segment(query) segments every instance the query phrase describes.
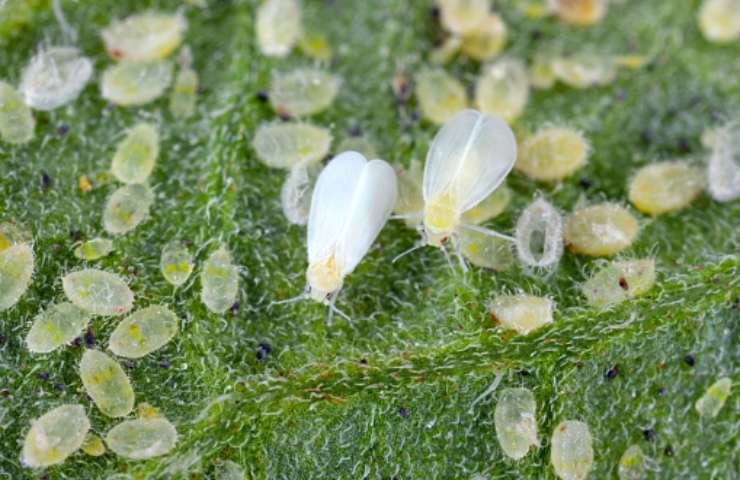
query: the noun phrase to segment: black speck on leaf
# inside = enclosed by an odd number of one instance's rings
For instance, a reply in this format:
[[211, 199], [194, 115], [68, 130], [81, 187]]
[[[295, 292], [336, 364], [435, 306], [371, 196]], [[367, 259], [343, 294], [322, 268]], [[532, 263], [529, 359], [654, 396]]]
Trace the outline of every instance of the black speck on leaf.
[[517, 373], [519, 376], [526, 377], [530, 376], [530, 372], [527, 370], [524, 369], [517, 371]]
[[72, 341], [72, 345], [76, 347], [79, 347], [82, 343], [82, 339], [81, 337], [77, 337]]
[[48, 381], [50, 377], [49, 373], [47, 372], [43, 372], [39, 374], [38, 373], [37, 378], [43, 381]]
[[88, 329], [84, 336], [85, 342], [87, 346], [94, 346], [95, 342], [94, 335], [91, 329]]
[[579, 181], [579, 186], [585, 190], [587, 190], [592, 187], [593, 184], [592, 183], [589, 179], [585, 178], [581, 178]]
[[134, 362], [130, 360], [127, 360], [123, 362], [124, 367], [130, 370], [134, 369], [135, 368], [135, 364]]
[[674, 452], [671, 445], [667, 445], [664, 450], [664, 454], [668, 457], [672, 457], [674, 453]]
[[166, 369], [170, 368], [171, 365], [169, 361], [165, 360], [161, 360], [158, 362], [158, 366], [161, 368]]
[[40, 185], [43, 190], [46, 190], [52, 186], [52, 180], [50, 176], [45, 172], [41, 172], [40, 179]]
[[257, 100], [262, 101], [260, 102], [265, 102], [269, 101], [269, 96], [267, 92], [263, 91], [258, 91], [255, 96]]
[[60, 136], [65, 136], [69, 131], [69, 126], [65, 124], [61, 124], [57, 129], [57, 134]]
[[620, 277], [619, 282], [619, 286], [624, 290], [628, 290], [629, 288], [628, 282], [627, 281], [624, 277]]
[[231, 312], [234, 313], [238, 312], [238, 311], [240, 307], [240, 302], [237, 300], [230, 308]]
[[610, 380], [616, 378], [618, 374], [618, 366], [615, 365], [606, 372], [605, 377]]
[[691, 149], [689, 143], [686, 138], [682, 137], [678, 139], [677, 144], [677, 150], [681, 153], [687, 153], [691, 151]]
[[54, 388], [60, 392], [64, 392], [66, 388], [64, 384], [56, 383], [53, 386]]
[[692, 355], [688, 354], [683, 357], [683, 360], [688, 366], [693, 367], [694, 367], [695, 363], [695, 359]]
[[430, 8], [430, 14], [432, 18], [437, 19], [440, 17], [440, 9], [437, 7], [434, 7]]
[[403, 418], [407, 418], [409, 417], [409, 413], [408, 412], [404, 407], [400, 407], [398, 411], [398, 414]]
[[271, 353], [272, 349], [271, 345], [265, 342], [261, 342], [258, 346], [256, 353], [256, 356], [257, 360], [261, 362], [265, 360], [268, 354]]
[[656, 433], [655, 430], [651, 429], [645, 429], [641, 432], [643, 433], [643, 438], [647, 441], [654, 441], [656, 437]]
[[77, 229], [72, 229], [70, 232], [70, 238], [75, 241], [79, 241], [82, 236], [81, 232]]

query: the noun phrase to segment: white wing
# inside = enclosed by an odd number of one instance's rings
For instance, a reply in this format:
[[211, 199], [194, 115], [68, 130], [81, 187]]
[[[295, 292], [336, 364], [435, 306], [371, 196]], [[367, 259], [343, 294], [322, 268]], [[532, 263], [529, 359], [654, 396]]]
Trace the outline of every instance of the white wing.
[[349, 274], [364, 256], [389, 216], [395, 202], [397, 186], [395, 172], [387, 163], [381, 160], [366, 161], [362, 155], [356, 152], [345, 152], [334, 158], [320, 174], [314, 190], [308, 222], [308, 235], [307, 239], [309, 263], [320, 262], [333, 253], [343, 274]]
[[442, 195], [449, 195], [457, 205], [460, 213], [473, 207], [489, 195], [498, 187], [508, 174], [515, 162], [517, 153], [516, 141], [512, 131], [506, 123], [498, 118], [483, 114], [475, 110], [467, 109], [459, 113], [442, 127], [433, 140], [426, 159], [423, 183], [423, 193], [425, 204]]

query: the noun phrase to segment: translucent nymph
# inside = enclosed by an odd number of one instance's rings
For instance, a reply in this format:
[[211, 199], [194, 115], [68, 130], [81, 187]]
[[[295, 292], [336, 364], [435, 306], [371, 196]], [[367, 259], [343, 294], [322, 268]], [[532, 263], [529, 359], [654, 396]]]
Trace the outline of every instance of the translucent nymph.
[[177, 433], [174, 426], [164, 417], [157, 418], [143, 418], [124, 421], [111, 429], [105, 437], [105, 442], [112, 451], [118, 455], [133, 460], [143, 460], [167, 454], [174, 448], [177, 441]]
[[460, 111], [466, 108], [468, 103], [464, 86], [456, 79], [442, 69], [428, 69], [423, 71], [416, 77], [416, 93], [421, 111], [423, 116], [434, 123], [443, 124], [455, 116]]
[[550, 65], [556, 78], [567, 85], [572, 87], [581, 89], [596, 86], [601, 86], [606, 85], [614, 81], [617, 72], [616, 65], [611, 57], [606, 55], [586, 54], [578, 54], [578, 55], [563, 57], [556, 57], [551, 60]]
[[80, 51], [73, 47], [49, 47], [40, 49], [23, 71], [19, 91], [24, 96], [26, 104], [32, 108], [39, 110], [53, 110], [76, 99], [89, 80], [93, 72], [93, 66], [90, 59], [81, 55]]
[[176, 334], [178, 330], [178, 320], [176, 315], [166, 307], [157, 305], [148, 307], [137, 311], [123, 320], [112, 333], [109, 342], [109, 349], [118, 356], [129, 358], [139, 358], [160, 348], [170, 341]]
[[258, 128], [252, 143], [254, 149], [259, 160], [266, 165], [273, 168], [284, 168], [289, 169], [295, 166], [306, 166], [318, 162], [327, 155], [332, 141], [332, 135], [327, 129], [303, 122], [284, 122], [280, 123], [264, 123]]
[[67, 274], [62, 280], [64, 291], [69, 301], [84, 310], [95, 315], [120, 315], [129, 311], [133, 305], [133, 293], [121, 277], [115, 274], [95, 269], [84, 269]]
[[740, 39], [740, 2], [737, 0], [704, 0], [699, 10], [698, 19], [700, 29], [705, 38], [711, 42], [727, 44]]
[[231, 307], [237, 300], [239, 281], [239, 274], [238, 267], [233, 264], [232, 257], [228, 250], [223, 246], [211, 253], [204, 263], [200, 274], [201, 288], [201, 300], [210, 311], [219, 314], [223, 313]]
[[19, 144], [25, 143], [31, 140], [34, 136], [35, 122], [30, 109], [26, 104], [23, 96], [10, 85], [4, 81], [0, 81], [0, 139], [8, 143]]
[[568, 420], [557, 425], [553, 431], [551, 442], [551, 463], [557, 476], [563, 480], [582, 480], [586, 478], [593, 465], [593, 457], [592, 438], [588, 427], [585, 423], [574, 420]]
[[548, 267], [557, 263], [563, 254], [562, 225], [562, 215], [549, 203], [541, 198], [536, 200], [523, 211], [517, 222], [515, 234], [517, 254], [519, 258], [525, 265], [537, 267]]
[[318, 31], [308, 31], [304, 29], [300, 37], [298, 44], [300, 49], [304, 54], [313, 59], [325, 64], [330, 62], [333, 56], [333, 52], [329, 41], [325, 35]]
[[714, 199], [721, 202], [728, 202], [740, 198], [740, 121], [735, 120], [717, 130], [716, 137], [713, 143], [707, 169], [708, 187], [709, 192]]
[[84, 242], [76, 247], [73, 252], [74, 256], [80, 259], [91, 261], [99, 259], [108, 255], [114, 250], [113, 242], [111, 240], [103, 238], [95, 238]]
[[66, 404], [53, 409], [33, 421], [24, 441], [22, 455], [23, 462], [26, 466], [34, 468], [41, 468], [61, 463], [80, 448], [90, 427], [90, 423], [87, 417], [83, 406], [76, 404]]
[[525, 66], [520, 60], [513, 58], [503, 58], [483, 69], [481, 74], [477, 81], [475, 89], [475, 104], [481, 112], [498, 117], [509, 123], [517, 119], [525, 108], [529, 98], [529, 77]]
[[639, 225], [636, 218], [626, 209], [618, 205], [606, 203], [602, 203], [577, 209], [566, 220], [564, 230], [564, 242], [572, 252], [590, 256], [606, 256], [615, 254], [629, 247], [635, 239], [639, 231]]
[[246, 475], [244, 469], [238, 464], [232, 461], [227, 460], [223, 460], [215, 469], [215, 480], [246, 480]]
[[652, 288], [656, 278], [654, 259], [643, 259], [641, 260], [628, 260], [612, 262], [598, 271], [584, 283], [582, 289], [589, 305], [600, 308], [620, 303], [630, 298], [644, 294]]
[[332, 104], [338, 92], [341, 83], [338, 77], [319, 69], [311, 68], [300, 68], [287, 72], [278, 72], [273, 74], [269, 92], [269, 97], [271, 105], [278, 114], [294, 117], [299, 117], [311, 115], [324, 111]]
[[104, 443], [102, 439], [97, 435], [92, 433], [88, 433], [85, 438], [81, 447], [82, 450], [88, 455], [95, 457], [101, 456], [106, 452], [106, 448]]
[[312, 164], [308, 166], [296, 166], [291, 169], [281, 189], [281, 204], [284, 215], [289, 222], [296, 225], [306, 225], [308, 218], [312, 194], [315, 183], [321, 170], [321, 164]]
[[132, 61], [124, 61], [109, 67], [103, 74], [101, 82], [101, 91], [102, 97], [116, 104], [124, 106], [133, 106], [146, 104], [160, 97], [171, 84], [173, 72], [173, 66], [171, 62], [165, 61], [150, 62]]
[[199, 79], [197, 72], [191, 68], [187, 67], [181, 67], [176, 76], [170, 97], [169, 109], [174, 116], [180, 118], [187, 118], [192, 116], [195, 112]]
[[552, 88], [556, 84], [557, 79], [553, 70], [551, 59], [545, 55], [541, 54], [535, 56], [530, 65], [528, 70], [530, 83], [533, 88], [545, 90]]
[[34, 322], [25, 340], [29, 351], [39, 353], [47, 353], [73, 341], [76, 337], [80, 336], [89, 323], [90, 314], [70, 303], [64, 302], [49, 306], [35, 317]]
[[525, 335], [549, 323], [553, 322], [552, 312], [553, 306], [552, 301], [547, 298], [523, 294], [518, 295], [505, 295], [496, 297], [492, 303], [490, 308], [492, 313], [496, 320], [500, 322], [503, 327], [514, 330], [521, 335]]
[[13, 222], [2, 222], [0, 225], [0, 253], [14, 245], [32, 242], [32, 235], [24, 228]]
[[159, 136], [157, 128], [151, 124], [142, 122], [137, 124], [128, 131], [124, 139], [118, 143], [112, 162], [111, 171], [118, 180], [126, 184], [144, 183], [151, 173], [155, 165], [159, 152]]
[[620, 459], [618, 467], [618, 472], [619, 480], [644, 480], [646, 477], [646, 458], [642, 450], [639, 445], [634, 444], [627, 448]]
[[411, 228], [415, 228], [422, 222], [422, 217], [417, 214], [424, 209], [424, 200], [422, 191], [423, 171], [423, 164], [417, 159], [413, 159], [408, 169], [397, 169], [398, 191], [397, 200], [393, 212], [398, 215], [404, 218], [406, 225]]
[[103, 414], [110, 417], [122, 417], [128, 415], [133, 409], [135, 397], [129, 379], [119, 364], [105, 353], [92, 349], [87, 349], [83, 355], [80, 365], [80, 374], [85, 390]]
[[573, 129], [562, 127], [547, 127], [527, 138], [522, 142], [515, 168], [531, 178], [540, 181], [555, 181], [560, 180], [571, 175], [585, 164], [589, 151], [589, 146], [581, 133]]
[[629, 186], [629, 200], [639, 211], [652, 215], [656, 215], [685, 208], [700, 195], [706, 184], [703, 170], [685, 163], [677, 161], [653, 163], [640, 169], [632, 179]]
[[181, 241], [171, 241], [165, 245], [162, 251], [160, 262], [160, 269], [165, 279], [171, 284], [175, 286], [179, 286], [185, 283], [192, 273], [194, 266], [194, 258], [192, 252]]
[[256, 33], [258, 45], [262, 53], [267, 56], [282, 57], [286, 56], [297, 42], [302, 31], [301, 5], [295, 0], [266, 0], [257, 8], [256, 23]]
[[607, 11], [608, 0], [548, 0], [548, 5], [553, 13], [562, 21], [569, 24], [585, 26], [596, 24], [604, 17]]
[[116, 235], [124, 234], [134, 229], [148, 214], [151, 206], [154, 200], [154, 195], [151, 189], [147, 185], [141, 184], [130, 184], [117, 189], [108, 199], [104, 208], [103, 217], [103, 225], [105, 230], [109, 233]]
[[480, 23], [472, 30], [466, 33], [462, 37], [460, 47], [462, 53], [469, 57], [479, 61], [484, 61], [489, 60], [499, 54], [506, 42], [507, 31], [506, 26], [502, 19], [499, 15], [491, 13]]
[[472, 230], [462, 230], [459, 234], [459, 246], [461, 254], [471, 263], [479, 267], [491, 269], [495, 271], [504, 271], [510, 269], [514, 264], [514, 260], [511, 248], [511, 244], [508, 240], [488, 235], [484, 233]]
[[515, 460], [523, 458], [529, 451], [532, 446], [538, 445], [537, 434], [536, 409], [536, 403], [533, 393], [525, 388], [507, 388], [500, 393], [494, 415], [496, 434], [500, 445], [506, 455]]
[[466, 224], [479, 225], [497, 216], [503, 212], [509, 204], [513, 194], [506, 184], [502, 184], [493, 192], [487, 197], [475, 206], [468, 210], [463, 214], [462, 219]]
[[187, 26], [185, 19], [181, 14], [168, 14], [156, 12], [145, 12], [138, 14], [132, 15], [122, 20], [117, 20], [101, 31], [107, 52], [113, 59], [121, 61], [153, 61], [163, 59], [172, 53], [180, 44]]
[[695, 404], [695, 409], [700, 416], [708, 418], [713, 418], [717, 416], [731, 394], [732, 385], [732, 381], [730, 377], [725, 377], [719, 379], [709, 387], [702, 397], [697, 400]]
[[19, 243], [0, 251], [0, 311], [7, 310], [15, 305], [28, 288], [34, 269], [34, 255], [31, 245], [27, 243]]
[[442, 25], [448, 30], [457, 34], [464, 34], [475, 30], [478, 26], [488, 15], [490, 8], [490, 0], [438, 0], [438, 4], [440, 8], [441, 18]]

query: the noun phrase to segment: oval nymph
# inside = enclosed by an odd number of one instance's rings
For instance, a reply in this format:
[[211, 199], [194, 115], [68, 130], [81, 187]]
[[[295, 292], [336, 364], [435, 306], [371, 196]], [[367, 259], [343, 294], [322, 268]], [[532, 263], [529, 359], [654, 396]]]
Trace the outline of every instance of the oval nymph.
[[464, 34], [475, 30], [488, 15], [490, 8], [490, 0], [439, 0], [438, 3], [440, 8], [441, 20], [442, 25], [448, 30], [456, 34]]
[[324, 301], [329, 294], [338, 294], [345, 277], [352, 272], [365, 255], [389, 217], [395, 203], [397, 192], [396, 173], [384, 160], [368, 161], [358, 152], [344, 152], [333, 159], [320, 174], [313, 193], [307, 228], [307, 244], [309, 265], [307, 271], [307, 278], [310, 296], [317, 301]]
[[32, 139], [34, 135], [35, 123], [31, 110], [25, 101], [22, 95], [9, 84], [0, 80], [0, 139], [11, 144], [21, 144], [26, 143]]
[[513, 133], [506, 123], [497, 118], [486, 115], [474, 110], [464, 110], [443, 126], [432, 141], [427, 157], [424, 172], [422, 190], [424, 202], [423, 221], [426, 241], [429, 245], [440, 246], [463, 225], [462, 218], [464, 213], [477, 205], [496, 190], [511, 170], [516, 158], [517, 145]]
[[319, 162], [327, 155], [332, 141], [332, 135], [327, 129], [304, 122], [283, 122], [279, 123], [263, 123], [258, 129], [252, 141], [252, 145], [260, 161], [269, 167], [288, 169], [298, 166], [306, 166]]
[[142, 418], [124, 421], [111, 429], [105, 436], [105, 442], [112, 451], [118, 455], [133, 460], [142, 460], [164, 455], [174, 448], [177, 441], [177, 433], [175, 427], [164, 417], [156, 418]]
[[112, 162], [111, 171], [118, 180], [126, 184], [139, 183], [144, 183], [152, 172], [159, 153], [159, 136], [157, 128], [149, 123], [141, 122], [129, 130], [125, 137], [117, 146]]
[[90, 427], [90, 423], [85, 413], [83, 406], [78, 404], [66, 404], [55, 408], [33, 421], [30, 429], [26, 435], [23, 447], [22, 455], [23, 463], [31, 468], [41, 468], [61, 463], [80, 448]]
[[651, 164], [640, 169], [630, 183], [629, 188], [629, 200], [640, 211], [653, 216], [685, 208], [700, 195], [706, 184], [703, 170], [678, 160]]
[[108, 199], [104, 208], [103, 217], [103, 224], [104, 228], [107, 232], [115, 235], [119, 235], [127, 233], [137, 227], [146, 217], [154, 200], [154, 195], [150, 187], [144, 184], [130, 184], [122, 187], [113, 192]]
[[569, 56], [556, 57], [551, 60], [550, 65], [556, 78], [565, 84], [575, 88], [581, 89], [598, 86], [603, 86], [612, 82], [616, 77], [617, 72], [616, 65], [612, 59], [604, 55], [582, 53], [577, 55]]
[[95, 238], [84, 242], [76, 247], [73, 252], [74, 256], [80, 259], [90, 261], [99, 259], [108, 255], [114, 250], [113, 242], [111, 240], [103, 238]]
[[93, 67], [90, 59], [81, 55], [80, 51], [73, 47], [49, 47], [40, 50], [23, 70], [19, 91], [24, 97], [27, 105], [38, 110], [52, 110], [68, 103], [76, 99], [89, 80], [93, 72]]
[[261, 52], [265, 55], [273, 57], [284, 57], [289, 53], [300, 37], [302, 30], [302, 17], [300, 4], [295, 0], [266, 0], [258, 8], [256, 14], [256, 32], [257, 42]]
[[491, 305], [491, 312], [494, 318], [501, 323], [504, 328], [515, 330], [519, 335], [525, 335], [548, 324], [553, 322], [552, 309], [553, 311], [553, 302], [547, 298], [524, 294], [518, 295], [504, 295], [496, 297]]
[[700, 29], [703, 35], [708, 41], [721, 44], [727, 44], [740, 39], [740, 6], [736, 0], [704, 0], [700, 8], [698, 15], [698, 20]]
[[297, 225], [305, 225], [308, 220], [310, 206], [314, 185], [322, 167], [318, 164], [312, 164], [308, 166], [296, 166], [291, 169], [281, 189], [281, 205], [286, 219], [291, 223]]
[[277, 114], [295, 117], [301, 117], [319, 113], [327, 109], [333, 102], [339, 90], [341, 82], [339, 78], [325, 71], [314, 68], [300, 68], [289, 72], [279, 72], [274, 74], [271, 83], [269, 93], [270, 102]]
[[139, 310], [135, 312], [120, 323], [112, 333], [109, 342], [109, 348], [116, 355], [128, 358], [139, 358], [160, 348], [169, 342], [176, 334], [178, 330], [178, 318], [168, 307], [156, 305]]
[[177, 241], [171, 241], [165, 245], [162, 251], [160, 262], [160, 269], [165, 279], [171, 284], [175, 286], [179, 286], [185, 283], [192, 273], [194, 266], [194, 260], [193, 255], [184, 243]]
[[84, 310], [95, 315], [121, 315], [132, 309], [134, 296], [132, 291], [120, 276], [105, 271], [94, 269], [84, 269], [67, 274], [62, 280], [64, 291], [69, 301]]
[[422, 114], [425, 118], [436, 124], [443, 124], [452, 118], [460, 111], [466, 108], [468, 103], [466, 92], [464, 87], [458, 80], [442, 69], [426, 69], [421, 71], [416, 79], [416, 93]]
[[35, 317], [34, 322], [25, 340], [29, 351], [39, 353], [47, 353], [71, 342], [83, 332], [90, 320], [90, 314], [70, 303], [64, 302], [57, 304], [51, 305]]
[[533, 393], [525, 388], [508, 388], [503, 390], [499, 396], [494, 415], [495, 427], [498, 440], [505, 454], [516, 461], [523, 458], [529, 451], [532, 446], [538, 445], [536, 415], [536, 403]]
[[606, 256], [615, 254], [629, 247], [635, 239], [639, 231], [639, 225], [637, 219], [626, 209], [618, 205], [606, 203], [602, 203], [577, 209], [566, 220], [564, 230], [564, 237], [565, 243], [572, 252], [590, 256]]
[[15, 305], [28, 288], [35, 266], [33, 250], [30, 244], [26, 243], [18, 243], [0, 251], [0, 311], [8, 309]]
[[184, 17], [179, 14], [168, 14], [156, 12], [147, 12], [132, 15], [122, 20], [117, 20], [101, 31], [107, 52], [113, 59], [121, 61], [151, 61], [160, 60], [171, 54], [181, 43], [187, 24]]
[[517, 119], [523, 111], [529, 99], [529, 80], [527, 70], [522, 61], [515, 58], [502, 58], [484, 68], [476, 83], [475, 90], [475, 105], [483, 113], [496, 116], [510, 123]]
[[716, 417], [731, 394], [732, 384], [732, 380], [728, 377], [723, 377], [711, 385], [704, 394], [695, 402], [695, 409], [700, 416], [708, 418], [712, 418]]
[[627, 448], [620, 459], [618, 467], [618, 472], [619, 480], [643, 480], [646, 476], [646, 458], [642, 450], [639, 445], [634, 444]]
[[237, 300], [239, 281], [239, 273], [238, 268], [233, 262], [231, 254], [225, 247], [221, 246], [208, 257], [204, 263], [200, 276], [201, 286], [201, 299], [210, 312], [221, 314], [230, 308]]
[[462, 36], [460, 47], [462, 53], [473, 59], [480, 61], [486, 61], [496, 56], [504, 47], [506, 40], [507, 32], [506, 25], [500, 16], [491, 12], [485, 18], [476, 28], [468, 32]]
[[597, 23], [606, 15], [608, 4], [608, 0], [548, 0], [548, 6], [553, 13], [564, 23], [581, 26], [589, 26]]
[[586, 163], [590, 147], [581, 133], [573, 129], [562, 127], [549, 127], [541, 130], [530, 137], [525, 139], [521, 147], [515, 168], [534, 180], [549, 182], [560, 180], [571, 175]]
[[135, 397], [128, 377], [120, 365], [105, 353], [92, 349], [85, 351], [80, 363], [80, 374], [85, 390], [103, 414], [110, 417], [122, 417], [128, 415], [133, 409]]
[[587, 424], [574, 420], [568, 420], [561, 423], [555, 427], [551, 441], [551, 463], [557, 476], [563, 480], [584, 480], [593, 467], [593, 457], [592, 438]]
[[550, 267], [558, 262], [563, 253], [562, 226], [562, 215], [549, 203], [541, 198], [536, 200], [523, 211], [517, 222], [515, 234], [517, 254], [520, 260], [526, 265], [536, 267]]
[[714, 199], [720, 202], [727, 202], [740, 198], [740, 121], [736, 120], [717, 130], [716, 137], [713, 143], [707, 169], [708, 187], [709, 192]]
[[172, 80], [173, 64], [167, 61], [150, 62], [130, 61], [125, 61], [114, 65], [104, 71], [101, 82], [101, 93], [103, 98], [121, 106], [133, 106], [146, 104], [160, 97], [169, 86]]

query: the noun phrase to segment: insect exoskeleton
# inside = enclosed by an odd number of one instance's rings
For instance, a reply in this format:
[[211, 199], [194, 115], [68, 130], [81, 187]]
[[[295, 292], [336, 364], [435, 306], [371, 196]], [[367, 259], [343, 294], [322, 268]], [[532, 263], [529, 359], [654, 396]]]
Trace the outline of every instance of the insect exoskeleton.
[[575, 88], [583, 89], [594, 86], [602, 86], [610, 84], [616, 78], [617, 70], [613, 59], [606, 55], [601, 55], [585, 53], [568, 56], [554, 57], [549, 63], [556, 78], [565, 84]]
[[22, 144], [31, 140], [34, 136], [35, 122], [30, 108], [26, 104], [22, 95], [14, 88], [9, 84], [0, 80], [0, 139], [6, 142], [14, 144]]
[[490, 0], [439, 0], [439, 4], [442, 24], [447, 30], [457, 34], [463, 34], [475, 30], [478, 26], [486, 17], [489, 12], [490, 6]]
[[714, 199], [721, 202], [728, 202], [740, 198], [740, 121], [736, 120], [718, 129], [712, 145], [712, 150], [707, 169], [708, 185], [709, 192]]
[[732, 381], [729, 377], [725, 377], [718, 380], [710, 386], [704, 394], [695, 402], [695, 408], [698, 414], [703, 417], [710, 418], [716, 417], [730, 395], [732, 387]]
[[269, 100], [274, 110], [279, 114], [294, 117], [308, 116], [319, 113], [327, 109], [333, 102], [339, 90], [341, 83], [340, 78], [318, 68], [301, 68], [286, 72], [277, 72], [273, 74], [269, 92]]
[[35, 265], [33, 249], [30, 243], [16, 243], [0, 251], [0, 312], [13, 307], [27, 290], [31, 280]]
[[513, 122], [521, 115], [529, 99], [529, 80], [526, 67], [521, 60], [514, 58], [502, 58], [484, 68], [476, 83], [475, 90], [475, 105], [481, 111], [487, 114], [497, 116], [507, 122]]
[[646, 474], [646, 458], [642, 450], [639, 445], [634, 444], [627, 448], [620, 459], [618, 467], [618, 475], [620, 480], [640, 480], [645, 478]]
[[164, 417], [155, 418], [140, 418], [132, 420], [126, 420], [112, 428], [105, 436], [105, 442], [114, 453], [123, 457], [134, 460], [141, 460], [164, 455], [173, 449], [177, 441], [177, 432], [174, 426]]
[[474, 29], [462, 36], [460, 48], [464, 55], [480, 61], [485, 61], [494, 57], [501, 51], [505, 44], [507, 32], [505, 23], [499, 15], [491, 13]]
[[648, 165], [640, 169], [630, 183], [629, 188], [629, 200], [638, 210], [651, 215], [657, 215], [687, 207], [704, 189], [706, 182], [703, 171], [686, 163], [677, 161], [668, 161]]
[[286, 219], [291, 223], [297, 225], [305, 225], [308, 219], [310, 209], [311, 199], [315, 182], [321, 170], [321, 165], [313, 163], [307, 166], [297, 165], [291, 169], [281, 189], [281, 205]]
[[740, 38], [740, 3], [736, 0], [704, 0], [700, 9], [698, 17], [699, 25], [703, 35], [708, 41], [716, 43], [729, 43]]
[[461, 110], [465, 109], [468, 103], [465, 88], [458, 80], [442, 69], [425, 69], [416, 77], [416, 92], [421, 110], [424, 117], [436, 124], [442, 124], [452, 118]]
[[124, 61], [107, 68], [103, 74], [101, 82], [101, 91], [102, 97], [118, 105], [126, 106], [143, 105], [160, 97], [169, 86], [172, 80], [173, 70], [173, 64], [169, 61], [155, 61], [151, 62], [135, 61]]
[[615, 254], [627, 248], [633, 243], [639, 232], [639, 224], [636, 218], [625, 208], [615, 204], [607, 203], [602, 203], [576, 209], [566, 220], [564, 227], [564, 242], [572, 252], [590, 256], [606, 256]]
[[169, 14], [154, 12], [147, 12], [139, 14], [132, 15], [122, 20], [115, 21], [101, 32], [108, 53], [114, 60], [139, 61], [149, 61], [160, 60], [166, 57], [176, 49], [180, 44], [187, 25], [185, 18], [179, 14]]
[[90, 423], [83, 406], [78, 404], [66, 404], [55, 408], [33, 421], [30, 429], [25, 438], [22, 455], [23, 463], [28, 466], [35, 468], [44, 467], [61, 463], [68, 457], [80, 448], [90, 427]]
[[256, 18], [256, 32], [259, 48], [264, 55], [276, 57], [283, 57], [287, 55], [298, 40], [302, 30], [301, 11], [300, 4], [295, 0], [266, 0], [258, 7]]
[[551, 439], [551, 463], [557, 476], [564, 480], [582, 480], [586, 478], [593, 465], [593, 457], [592, 438], [587, 424], [576, 420], [567, 420], [556, 426]]
[[515, 460], [519, 460], [525, 456], [533, 445], [537, 445], [536, 401], [532, 392], [525, 388], [507, 388], [502, 391], [497, 402], [494, 416], [497, 438], [505, 454]]
[[524, 210], [517, 221], [515, 237], [516, 241], [516, 247], [519, 258], [524, 264], [535, 267], [550, 267], [558, 262], [563, 253], [562, 228], [562, 215], [549, 203], [541, 198], [536, 200]]
[[23, 95], [27, 105], [38, 110], [52, 110], [76, 99], [92, 75], [93, 69], [91, 60], [83, 56], [77, 48], [71, 47], [49, 47], [40, 50], [31, 60], [23, 72], [19, 90]]
[[469, 109], [459, 113], [441, 128], [432, 142], [426, 160], [422, 188], [424, 202], [423, 219], [425, 241], [431, 246], [442, 246], [462, 227], [498, 235], [494, 232], [464, 223], [463, 214], [477, 205], [498, 188], [510, 171], [516, 158], [517, 145], [513, 133], [507, 124], [500, 119]]
[[319, 175], [313, 193], [307, 228], [307, 244], [309, 265], [306, 271], [310, 297], [317, 301], [323, 301], [331, 294], [337, 295], [345, 277], [352, 272], [365, 255], [389, 217], [395, 203], [397, 192], [397, 183], [395, 171], [384, 160], [368, 160], [359, 153], [350, 151], [336, 156]]
[[599, 22], [605, 15], [607, 11], [608, 0], [548, 0], [548, 7], [562, 22], [570, 24], [583, 26], [592, 25]]
[[263, 123], [258, 129], [252, 141], [252, 145], [260, 161], [269, 167], [290, 169], [296, 166], [306, 166], [317, 163], [327, 155], [332, 141], [332, 135], [327, 129], [304, 122], [283, 122], [279, 123]]

